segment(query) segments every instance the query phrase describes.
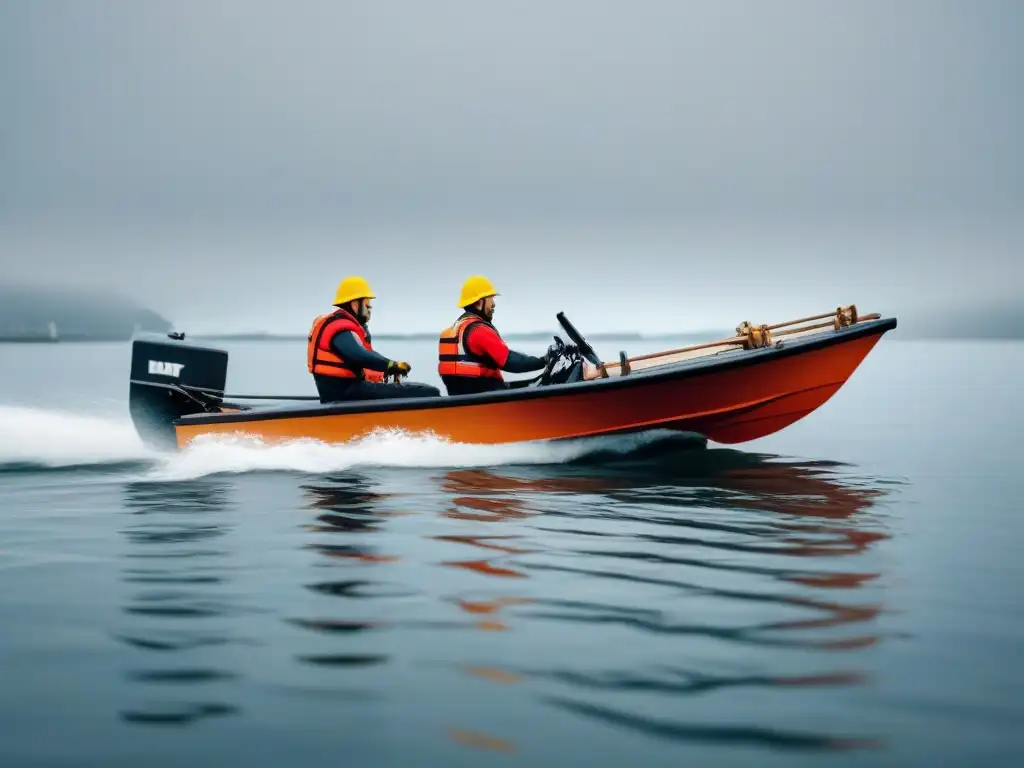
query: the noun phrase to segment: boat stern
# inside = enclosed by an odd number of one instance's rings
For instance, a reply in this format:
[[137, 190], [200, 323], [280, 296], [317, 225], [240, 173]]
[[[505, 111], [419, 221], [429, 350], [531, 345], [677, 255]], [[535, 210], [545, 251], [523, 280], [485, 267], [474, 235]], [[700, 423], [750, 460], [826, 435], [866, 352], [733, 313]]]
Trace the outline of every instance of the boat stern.
[[227, 351], [184, 341], [184, 334], [138, 334], [133, 338], [129, 386], [129, 413], [138, 434], [148, 446], [173, 451], [177, 446], [174, 422], [185, 415], [217, 411], [226, 386], [228, 355]]

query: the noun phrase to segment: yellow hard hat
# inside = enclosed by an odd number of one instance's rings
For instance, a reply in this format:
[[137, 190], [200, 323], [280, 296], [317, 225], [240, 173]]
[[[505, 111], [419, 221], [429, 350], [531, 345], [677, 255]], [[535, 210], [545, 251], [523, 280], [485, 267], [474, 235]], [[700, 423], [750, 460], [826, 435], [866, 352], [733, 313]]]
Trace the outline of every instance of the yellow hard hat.
[[486, 277], [479, 275], [475, 275], [468, 278], [464, 283], [462, 287], [458, 307], [464, 308], [483, 298], [491, 296], [500, 295], [492, 284]]
[[372, 291], [368, 283], [363, 277], [355, 276], [349, 276], [342, 280], [337, 289], [333, 304], [336, 305], [341, 305], [357, 299], [368, 298], [375, 298], [375, 294]]

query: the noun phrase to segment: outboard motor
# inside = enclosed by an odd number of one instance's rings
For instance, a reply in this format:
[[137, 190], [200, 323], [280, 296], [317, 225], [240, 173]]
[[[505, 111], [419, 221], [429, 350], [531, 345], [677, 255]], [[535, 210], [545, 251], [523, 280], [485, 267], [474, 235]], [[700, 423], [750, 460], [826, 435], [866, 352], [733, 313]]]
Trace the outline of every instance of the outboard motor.
[[167, 334], [139, 333], [133, 337], [129, 395], [129, 412], [139, 436], [150, 446], [172, 450], [177, 446], [174, 421], [188, 414], [217, 411], [224, 395], [227, 375], [228, 353], [224, 350], [184, 342], [184, 334], [174, 333]]

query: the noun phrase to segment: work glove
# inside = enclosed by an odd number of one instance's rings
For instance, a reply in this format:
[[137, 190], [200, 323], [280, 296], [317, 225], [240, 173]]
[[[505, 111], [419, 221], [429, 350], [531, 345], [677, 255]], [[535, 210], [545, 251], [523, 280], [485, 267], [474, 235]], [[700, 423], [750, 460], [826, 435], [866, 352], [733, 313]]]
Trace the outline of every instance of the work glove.
[[394, 361], [389, 361], [386, 373], [392, 375], [396, 375], [407, 376], [412, 368], [408, 362]]
[[545, 362], [549, 364], [554, 361], [558, 359], [559, 355], [559, 349], [557, 345], [552, 344], [548, 348], [543, 358]]

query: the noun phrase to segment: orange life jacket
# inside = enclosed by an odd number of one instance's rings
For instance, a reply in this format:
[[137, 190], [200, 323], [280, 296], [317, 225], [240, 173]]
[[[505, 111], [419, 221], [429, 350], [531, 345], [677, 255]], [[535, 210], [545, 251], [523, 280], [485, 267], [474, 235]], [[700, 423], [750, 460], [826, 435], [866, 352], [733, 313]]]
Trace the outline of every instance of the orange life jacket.
[[473, 324], [481, 323], [496, 331], [493, 326], [476, 315], [464, 314], [451, 326], [442, 331], [439, 341], [439, 354], [438, 373], [442, 376], [459, 376], [492, 378], [503, 380], [502, 372], [490, 358], [469, 353], [465, 346], [465, 334]]
[[337, 333], [352, 331], [365, 349], [372, 351], [371, 337], [367, 329], [348, 311], [338, 308], [334, 312], [316, 317], [308, 337], [307, 354], [307, 366], [310, 373], [340, 378], [355, 379], [362, 379], [373, 382], [381, 382], [385, 379], [383, 372], [361, 369], [352, 367], [333, 351], [330, 345], [333, 338]]

